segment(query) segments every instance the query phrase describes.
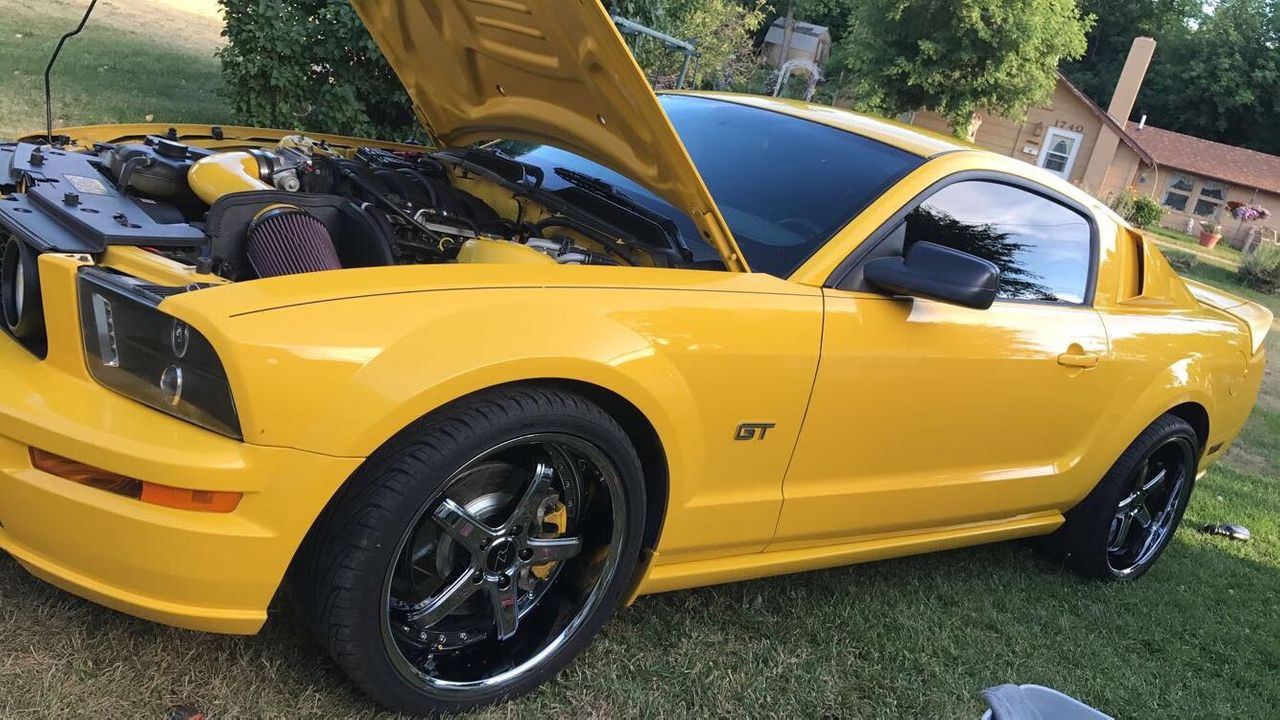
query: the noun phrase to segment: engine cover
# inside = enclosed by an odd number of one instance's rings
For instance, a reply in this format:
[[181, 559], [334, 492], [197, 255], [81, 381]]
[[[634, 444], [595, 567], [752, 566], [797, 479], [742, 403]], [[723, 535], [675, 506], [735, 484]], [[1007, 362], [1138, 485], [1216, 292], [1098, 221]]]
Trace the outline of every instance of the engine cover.
[[109, 245], [131, 245], [155, 247], [197, 247], [205, 242], [204, 234], [179, 216], [166, 216], [166, 205], [124, 195], [100, 169], [101, 165], [96, 156], [59, 150], [20, 142], [12, 150], [7, 182], [23, 181], [29, 184], [26, 192], [9, 195], [0, 200], [0, 225], [42, 252], [100, 253]]

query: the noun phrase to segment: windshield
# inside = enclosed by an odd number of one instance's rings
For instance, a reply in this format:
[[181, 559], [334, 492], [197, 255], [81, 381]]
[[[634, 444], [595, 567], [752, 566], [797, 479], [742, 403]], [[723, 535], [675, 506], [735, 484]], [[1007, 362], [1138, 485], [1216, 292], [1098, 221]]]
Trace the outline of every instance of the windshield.
[[[695, 96], [663, 95], [659, 99], [753, 270], [785, 278], [880, 194], [922, 163], [920, 158], [871, 139], [785, 114]], [[560, 192], [571, 186], [553, 171], [561, 167], [601, 179], [640, 204], [673, 220], [697, 261], [715, 260], [719, 255], [702, 241], [693, 222], [683, 213], [630, 180], [595, 163], [550, 146], [504, 140], [496, 146], [506, 154], [545, 170], [547, 191]]]

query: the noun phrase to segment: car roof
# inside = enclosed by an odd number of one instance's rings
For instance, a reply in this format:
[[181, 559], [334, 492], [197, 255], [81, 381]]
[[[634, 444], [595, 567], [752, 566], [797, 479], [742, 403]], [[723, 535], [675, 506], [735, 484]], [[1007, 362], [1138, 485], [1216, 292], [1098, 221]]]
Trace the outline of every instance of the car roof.
[[740, 104], [779, 113], [825, 125], [869, 138], [923, 158], [960, 150], [980, 150], [976, 146], [954, 138], [891, 120], [862, 114], [849, 110], [791, 99], [723, 92], [683, 91], [665, 91], [658, 94], [671, 94], [688, 95]]

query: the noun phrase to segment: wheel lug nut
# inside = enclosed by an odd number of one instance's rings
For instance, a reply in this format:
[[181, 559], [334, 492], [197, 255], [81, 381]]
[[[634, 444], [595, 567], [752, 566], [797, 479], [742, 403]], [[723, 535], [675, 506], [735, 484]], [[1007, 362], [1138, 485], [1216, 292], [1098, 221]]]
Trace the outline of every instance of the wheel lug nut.
[[483, 582], [484, 577], [482, 572], [475, 572], [472, 576], [472, 582], [476, 584]]
[[491, 543], [491, 541], [487, 539], [481, 541], [480, 548], [483, 550], [487, 550]]
[[501, 589], [505, 589], [509, 586], [511, 581], [509, 577], [504, 575], [498, 579], [498, 587]]
[[526, 548], [520, 551], [519, 556], [522, 561], [527, 561], [531, 560], [533, 556], [533, 550]]

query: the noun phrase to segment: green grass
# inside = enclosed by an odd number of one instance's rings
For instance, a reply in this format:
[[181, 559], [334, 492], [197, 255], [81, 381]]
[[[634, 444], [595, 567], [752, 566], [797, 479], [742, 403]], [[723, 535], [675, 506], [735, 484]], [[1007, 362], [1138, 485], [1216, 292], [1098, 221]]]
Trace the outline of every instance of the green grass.
[[[149, 115], [157, 122], [227, 123], [232, 115], [220, 92], [221, 80], [214, 52], [218, 26], [201, 5], [213, 6], [212, 0], [184, 0], [200, 13], [169, 0], [170, 5], [126, 0], [100, 4], [83, 32], [68, 41], [52, 74], [55, 126], [146, 121]], [[59, 37], [75, 27], [88, 3], [68, 0], [0, 0], [0, 138], [10, 138], [44, 130], [43, 71]]]
[[1228, 237], [1224, 235], [1223, 239], [1211, 249], [1200, 246], [1198, 237], [1194, 237], [1184, 233], [1159, 227], [1144, 230], [1150, 235], [1156, 236], [1156, 240], [1165, 244], [1179, 247], [1196, 254], [1222, 260], [1233, 267], [1239, 264], [1243, 257], [1241, 252], [1228, 244]]
[[[643, 598], [608, 624], [602, 637], [559, 678], [527, 699], [486, 712], [485, 717], [694, 717], [705, 716], [977, 718], [982, 709], [978, 690], [1002, 682], [1041, 683], [1062, 689], [1119, 717], [1275, 717], [1280, 703], [1280, 490], [1280, 381], [1271, 370], [1262, 397], [1238, 442], [1198, 487], [1183, 527], [1154, 571], [1131, 586], [1106, 586], [1080, 581], [1033, 555], [1024, 543], [1005, 544]], [[214, 717], [375, 716], [377, 710], [345, 681], [307, 636], [289, 602], [278, 602], [262, 635], [246, 638], [211, 636], [163, 627], [100, 608], [31, 578], [9, 557], [0, 557], [0, 717], [161, 717], [170, 706], [189, 702]], [[145, 22], [109, 24], [109, 12], [141, 11], [137, 2], [104, 3], [84, 36], [74, 39], [58, 72], [58, 111], [70, 123], [144, 119], [225, 121], [212, 49], [216, 33], [204, 29], [201, 42], [186, 42], [191, 16], [168, 14], [170, 32], [147, 34]], [[0, 136], [40, 126], [38, 78], [53, 38], [74, 24], [76, 3], [0, 2], [0, 72], [21, 71], [0, 77]], [[1201, 262], [1186, 273], [1280, 310], [1280, 299], [1238, 287], [1231, 270]], [[1221, 520], [1245, 524], [1255, 540], [1245, 545], [1200, 535], [1191, 528]], [[1273, 358], [1280, 352], [1279, 329], [1268, 342]]]

